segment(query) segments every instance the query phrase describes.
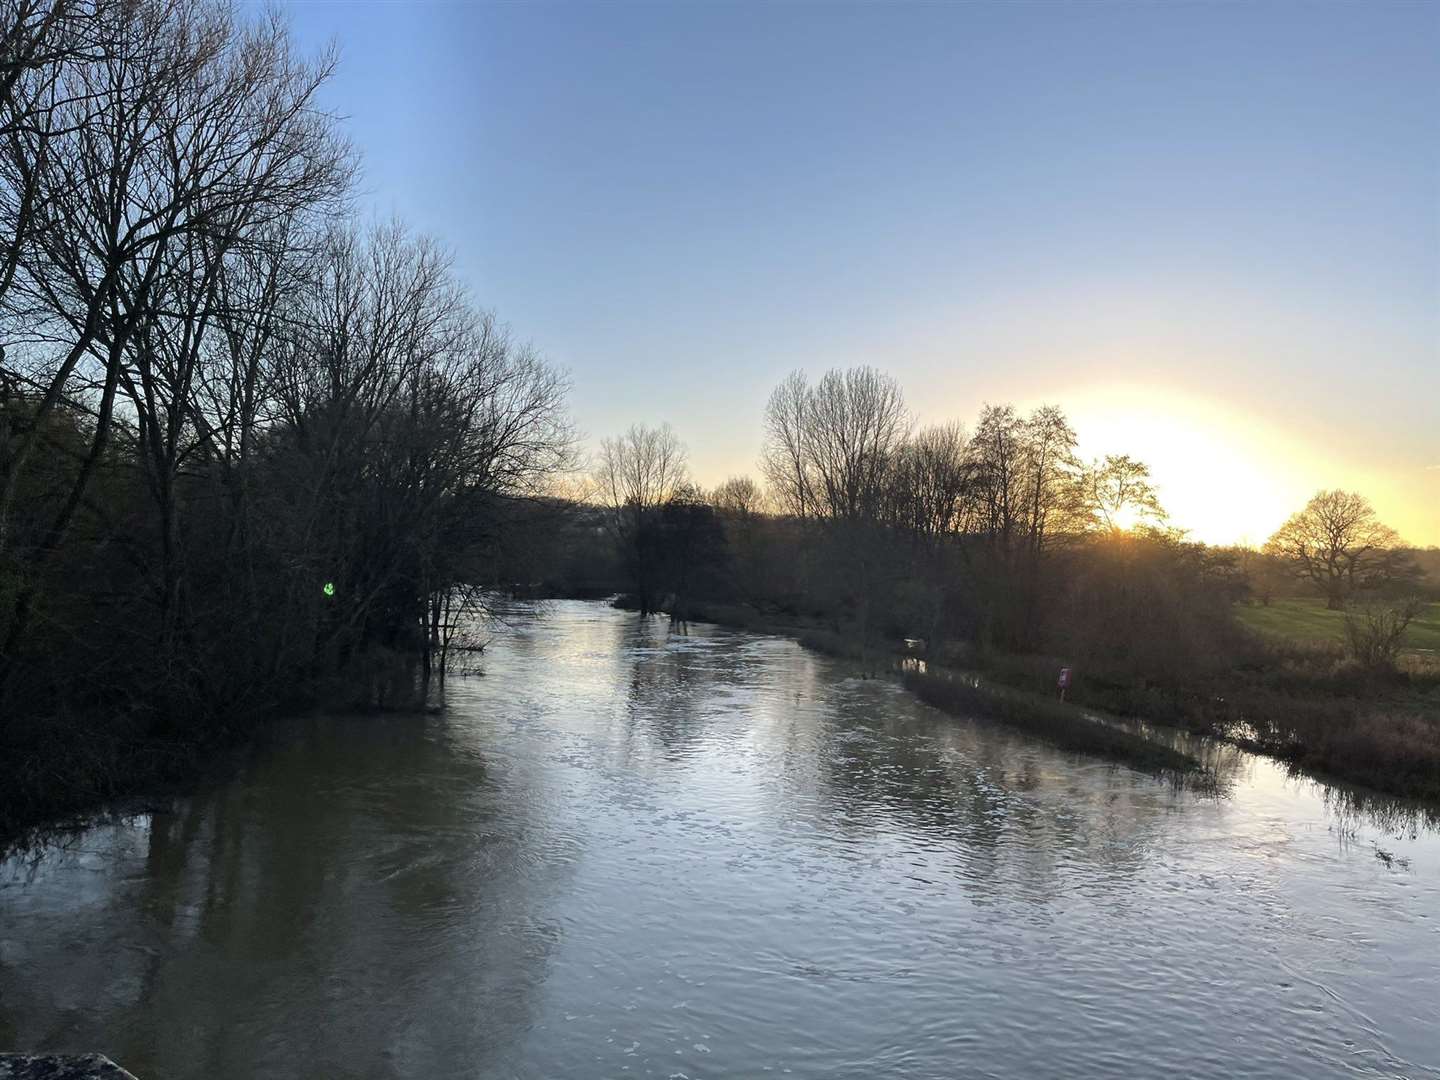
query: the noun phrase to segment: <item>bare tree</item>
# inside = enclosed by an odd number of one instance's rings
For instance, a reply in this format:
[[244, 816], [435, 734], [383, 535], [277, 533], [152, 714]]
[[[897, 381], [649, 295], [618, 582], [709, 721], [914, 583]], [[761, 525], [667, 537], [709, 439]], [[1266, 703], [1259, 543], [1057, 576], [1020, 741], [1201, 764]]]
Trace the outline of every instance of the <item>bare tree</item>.
[[797, 516], [852, 521], [875, 518], [881, 510], [885, 473], [912, 423], [898, 384], [892, 377], [868, 366], [828, 372], [812, 387], [801, 371], [790, 374], [771, 395], [766, 412], [766, 442], [762, 457], [762, 467], [779, 507]]
[[653, 548], [656, 511], [675, 500], [688, 485], [687, 450], [667, 423], [655, 428], [635, 424], [621, 436], [604, 439], [593, 475], [599, 499], [610, 511], [611, 528], [630, 569], [642, 616], [655, 613], [662, 598], [658, 594], [658, 558]]
[[716, 487], [710, 496], [710, 503], [720, 514], [741, 522], [750, 522], [764, 511], [764, 495], [759, 486], [748, 476], [736, 476], [729, 478]]
[[30, 227], [18, 242], [17, 275], [4, 303], [7, 321], [27, 327], [19, 376], [32, 390], [31, 424], [11, 436], [0, 480], [0, 547], [21, 475], [35, 451], [44, 419], [64, 402], [83, 401], [94, 417], [89, 449], [62, 503], [38, 537], [21, 553], [30, 577], [17, 595], [0, 652], [10, 656], [27, 625], [36, 585], [32, 576], [60, 546], [111, 440], [119, 397], [128, 397], [152, 488], [163, 510], [163, 604], [172, 605], [176, 587], [173, 479], [186, 450], [195, 366], [214, 307], [217, 272], [227, 253], [244, 245], [267, 224], [341, 192], [348, 182], [348, 154], [314, 98], [332, 69], [329, 57], [310, 64], [295, 57], [286, 27], [274, 17], [243, 23], [228, 6], [209, 0], [141, 0], [97, 9], [103, 47], [67, 62], [51, 87], [46, 126], [19, 124], [4, 147], [6, 176], [27, 175], [36, 192]]
[[655, 428], [635, 424], [623, 435], [602, 440], [598, 464], [594, 475], [601, 497], [607, 505], [616, 510], [642, 511], [662, 505], [673, 498], [688, 478], [687, 451], [668, 423]]
[[900, 448], [890, 471], [888, 519], [896, 533], [910, 540], [909, 590], [912, 608], [930, 649], [940, 649], [944, 633], [944, 622], [958, 580], [957, 565], [967, 553], [959, 538], [972, 523], [974, 481], [965, 428], [958, 421], [921, 429]]
[[1002, 551], [1010, 550], [1012, 539], [1021, 531], [1023, 516], [1023, 483], [1025, 434], [1023, 423], [1012, 406], [985, 405], [968, 448], [968, 456], [973, 479], [977, 530]]
[[289, 448], [287, 510], [273, 515], [294, 530], [285, 540], [300, 579], [337, 581], [348, 597], [343, 616], [317, 628], [312, 650], [326, 649], [333, 640], [366, 645], [374, 628], [423, 627], [419, 650], [428, 675], [443, 620], [465, 610], [466, 589], [486, 579], [482, 549], [495, 543], [514, 501], [543, 495], [548, 477], [570, 465], [574, 438], [562, 406], [569, 382], [489, 315], [476, 309], [451, 272], [449, 254], [392, 222], [363, 234], [338, 230], [329, 237], [312, 282], [291, 302], [290, 317], [278, 335], [269, 370], [277, 415], [270, 441]]
[[797, 370], [788, 375], [771, 393], [765, 412], [765, 433], [761, 459], [761, 470], [779, 510], [803, 519], [812, 512], [814, 501], [811, 489], [807, 430], [810, 389], [804, 372]]
[[1042, 406], [1031, 413], [1023, 423], [1024, 445], [1023, 487], [1028, 540], [1033, 553], [1038, 554], [1058, 535], [1075, 535], [1082, 529], [1085, 515], [1081, 482], [1081, 465], [1075, 454], [1077, 438], [1062, 411], [1055, 406]]
[[1145, 524], [1159, 524], [1165, 520], [1166, 515], [1150, 479], [1150, 471], [1147, 465], [1130, 455], [1110, 455], [1092, 464], [1085, 474], [1084, 481], [1089, 508], [1103, 528], [1110, 530], [1122, 530]]
[[810, 392], [806, 412], [806, 465], [817, 512], [832, 521], [874, 521], [880, 510], [886, 473], [912, 424], [899, 384], [890, 376], [870, 367], [828, 371]]
[[1357, 610], [1348, 611], [1344, 620], [1346, 650], [1352, 660], [1362, 669], [1372, 672], [1383, 672], [1393, 670], [1402, 648], [1409, 625], [1424, 611], [1425, 603], [1419, 597], [1408, 597], [1392, 603], [1376, 602], [1358, 606]]
[[1397, 533], [1380, 522], [1368, 500], [1359, 494], [1337, 490], [1320, 491], [1266, 542], [1265, 552], [1283, 561], [1295, 576], [1312, 584], [1325, 598], [1330, 610], [1344, 609], [1347, 599], [1360, 589], [1375, 587], [1403, 575], [1403, 558]]
[[897, 527], [932, 549], [963, 531], [969, 521], [970, 499], [973, 486], [971, 463], [967, 456], [968, 438], [963, 424], [957, 421], [923, 428], [906, 441], [895, 455], [889, 485], [890, 519]]
[[[281, 19], [231, 0], [0, 0], [0, 761], [20, 760], [54, 744], [49, 716], [115, 716], [108, 764], [136, 761], [145, 738], [200, 742], [312, 694], [342, 693], [373, 704], [412, 703], [431, 672], [468, 641], [515, 536], [549, 515], [551, 479], [573, 467], [574, 436], [563, 406], [569, 380], [469, 299], [441, 246], [393, 224], [360, 230], [348, 224], [353, 155], [317, 98], [334, 58], [300, 58]], [[85, 754], [84, 776], [58, 777], [60, 785], [107, 782]]]
[[24, 247], [41, 209], [46, 153], [52, 141], [71, 133], [75, 124], [92, 119], [99, 99], [80, 90], [72, 77], [74, 65], [93, 62], [112, 41], [116, 0], [0, 0], [0, 143], [4, 148], [0, 153], [0, 304], [14, 281]]
[[1085, 509], [1081, 466], [1075, 455], [1076, 437], [1061, 409], [1044, 405], [1023, 418], [1009, 405], [984, 407], [968, 449], [973, 481], [977, 529], [1000, 550], [1014, 554], [1024, 547], [1037, 556], [1058, 536], [1075, 535], [1083, 529]]
[[[843, 596], [842, 605], [853, 611], [863, 641], [869, 635], [872, 613], [880, 588], [886, 538], [890, 472], [913, 423], [896, 379], [870, 366], [828, 371], [813, 387], [796, 371], [774, 391], [767, 406], [765, 450], [761, 462], [778, 505], [809, 524], [804, 543], [823, 543], [829, 550], [830, 588]], [[808, 559], [802, 552], [802, 577], [808, 577]]]
[[656, 514], [654, 543], [655, 553], [662, 567], [663, 577], [669, 596], [672, 629], [687, 634], [691, 598], [704, 578], [712, 576], [729, 562], [725, 533], [713, 506], [707, 504], [700, 489], [688, 484], [682, 484]]
[[443, 679], [448, 642], [457, 623], [474, 621], [485, 609], [477, 585], [490, 579], [487, 568], [474, 566], [476, 553], [489, 551], [500, 543], [521, 503], [543, 496], [549, 478], [572, 466], [575, 437], [563, 408], [569, 379], [543, 362], [528, 346], [517, 344], [489, 313], [478, 313], [470, 332], [407, 388], [402, 416], [403, 437], [394, 441], [405, 455], [406, 528], [415, 534], [421, 597], [429, 605], [422, 659], [426, 678], [437, 668]]
[[1081, 536], [1088, 523], [1082, 469], [1075, 453], [1076, 437], [1062, 411], [1045, 405], [1022, 417], [1009, 406], [986, 406], [969, 445], [974, 521], [989, 565], [977, 577], [977, 588], [984, 596], [983, 633], [1014, 648], [1034, 647], [1053, 549]]
[[727, 479], [710, 494], [710, 502], [722, 524], [729, 552], [733, 581], [741, 597], [755, 596], [764, 571], [762, 536], [766, 525], [771, 523], [765, 521], [767, 506], [764, 490], [748, 476], [735, 476]]

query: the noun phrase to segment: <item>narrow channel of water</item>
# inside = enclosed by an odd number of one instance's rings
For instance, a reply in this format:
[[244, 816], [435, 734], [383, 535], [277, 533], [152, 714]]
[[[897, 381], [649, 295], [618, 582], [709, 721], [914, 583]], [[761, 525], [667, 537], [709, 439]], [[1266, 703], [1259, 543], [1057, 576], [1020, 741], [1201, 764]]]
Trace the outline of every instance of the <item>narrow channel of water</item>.
[[1220, 798], [1182, 791], [1126, 768], [1061, 753], [1000, 727], [957, 720], [785, 640], [696, 625], [688, 638], [600, 605], [565, 602], [515, 624], [492, 645], [484, 677], [452, 681], [444, 715], [309, 719], [222, 784], [166, 812], [93, 829], [37, 861], [0, 864], [0, 1049], [100, 1049], [147, 1080], [438, 1077], [838, 1077], [1087, 1076], [1440, 1077], [1440, 834], [1405, 813], [1354, 813], [1327, 788], [1236, 750], [1216, 751], [1228, 792]]

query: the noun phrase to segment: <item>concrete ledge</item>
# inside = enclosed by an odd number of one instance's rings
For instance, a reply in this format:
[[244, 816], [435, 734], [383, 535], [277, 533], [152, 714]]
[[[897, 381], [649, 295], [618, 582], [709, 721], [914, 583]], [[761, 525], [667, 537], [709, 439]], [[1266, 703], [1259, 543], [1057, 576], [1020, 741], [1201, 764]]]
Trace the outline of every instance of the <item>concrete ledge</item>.
[[0, 1054], [0, 1080], [137, 1080], [133, 1076], [100, 1054], [60, 1055]]

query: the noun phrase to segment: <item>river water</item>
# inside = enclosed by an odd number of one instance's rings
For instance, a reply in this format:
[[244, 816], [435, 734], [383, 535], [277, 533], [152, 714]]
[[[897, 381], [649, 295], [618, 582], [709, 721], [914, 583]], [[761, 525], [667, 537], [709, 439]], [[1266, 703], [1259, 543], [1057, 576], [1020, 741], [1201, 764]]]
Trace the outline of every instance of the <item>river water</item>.
[[1440, 835], [1410, 814], [1357, 811], [1335, 792], [1235, 750], [1216, 753], [1224, 794], [1191, 793], [1126, 768], [1059, 752], [1000, 727], [950, 718], [787, 640], [695, 625], [687, 638], [598, 604], [558, 603], [537, 618], [517, 617], [486, 654], [486, 676], [452, 680], [443, 715], [311, 719], [241, 764], [232, 778], [170, 808], [93, 829], [30, 860], [0, 864], [0, 1049], [99, 1049], [147, 1080], [188, 1078], [699, 1077], [1440, 1076]]

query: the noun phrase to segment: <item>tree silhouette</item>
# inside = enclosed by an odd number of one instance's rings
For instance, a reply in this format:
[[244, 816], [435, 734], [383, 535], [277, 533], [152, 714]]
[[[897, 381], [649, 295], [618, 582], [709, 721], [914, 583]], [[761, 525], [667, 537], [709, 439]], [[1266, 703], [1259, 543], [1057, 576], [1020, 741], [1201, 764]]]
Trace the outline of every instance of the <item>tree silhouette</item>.
[[1264, 550], [1282, 560], [1295, 576], [1312, 584], [1325, 598], [1329, 609], [1340, 610], [1357, 590], [1374, 588], [1406, 576], [1406, 564], [1396, 532], [1380, 522], [1368, 500], [1361, 495], [1336, 489], [1318, 492], [1301, 511], [1295, 514], [1268, 540]]

